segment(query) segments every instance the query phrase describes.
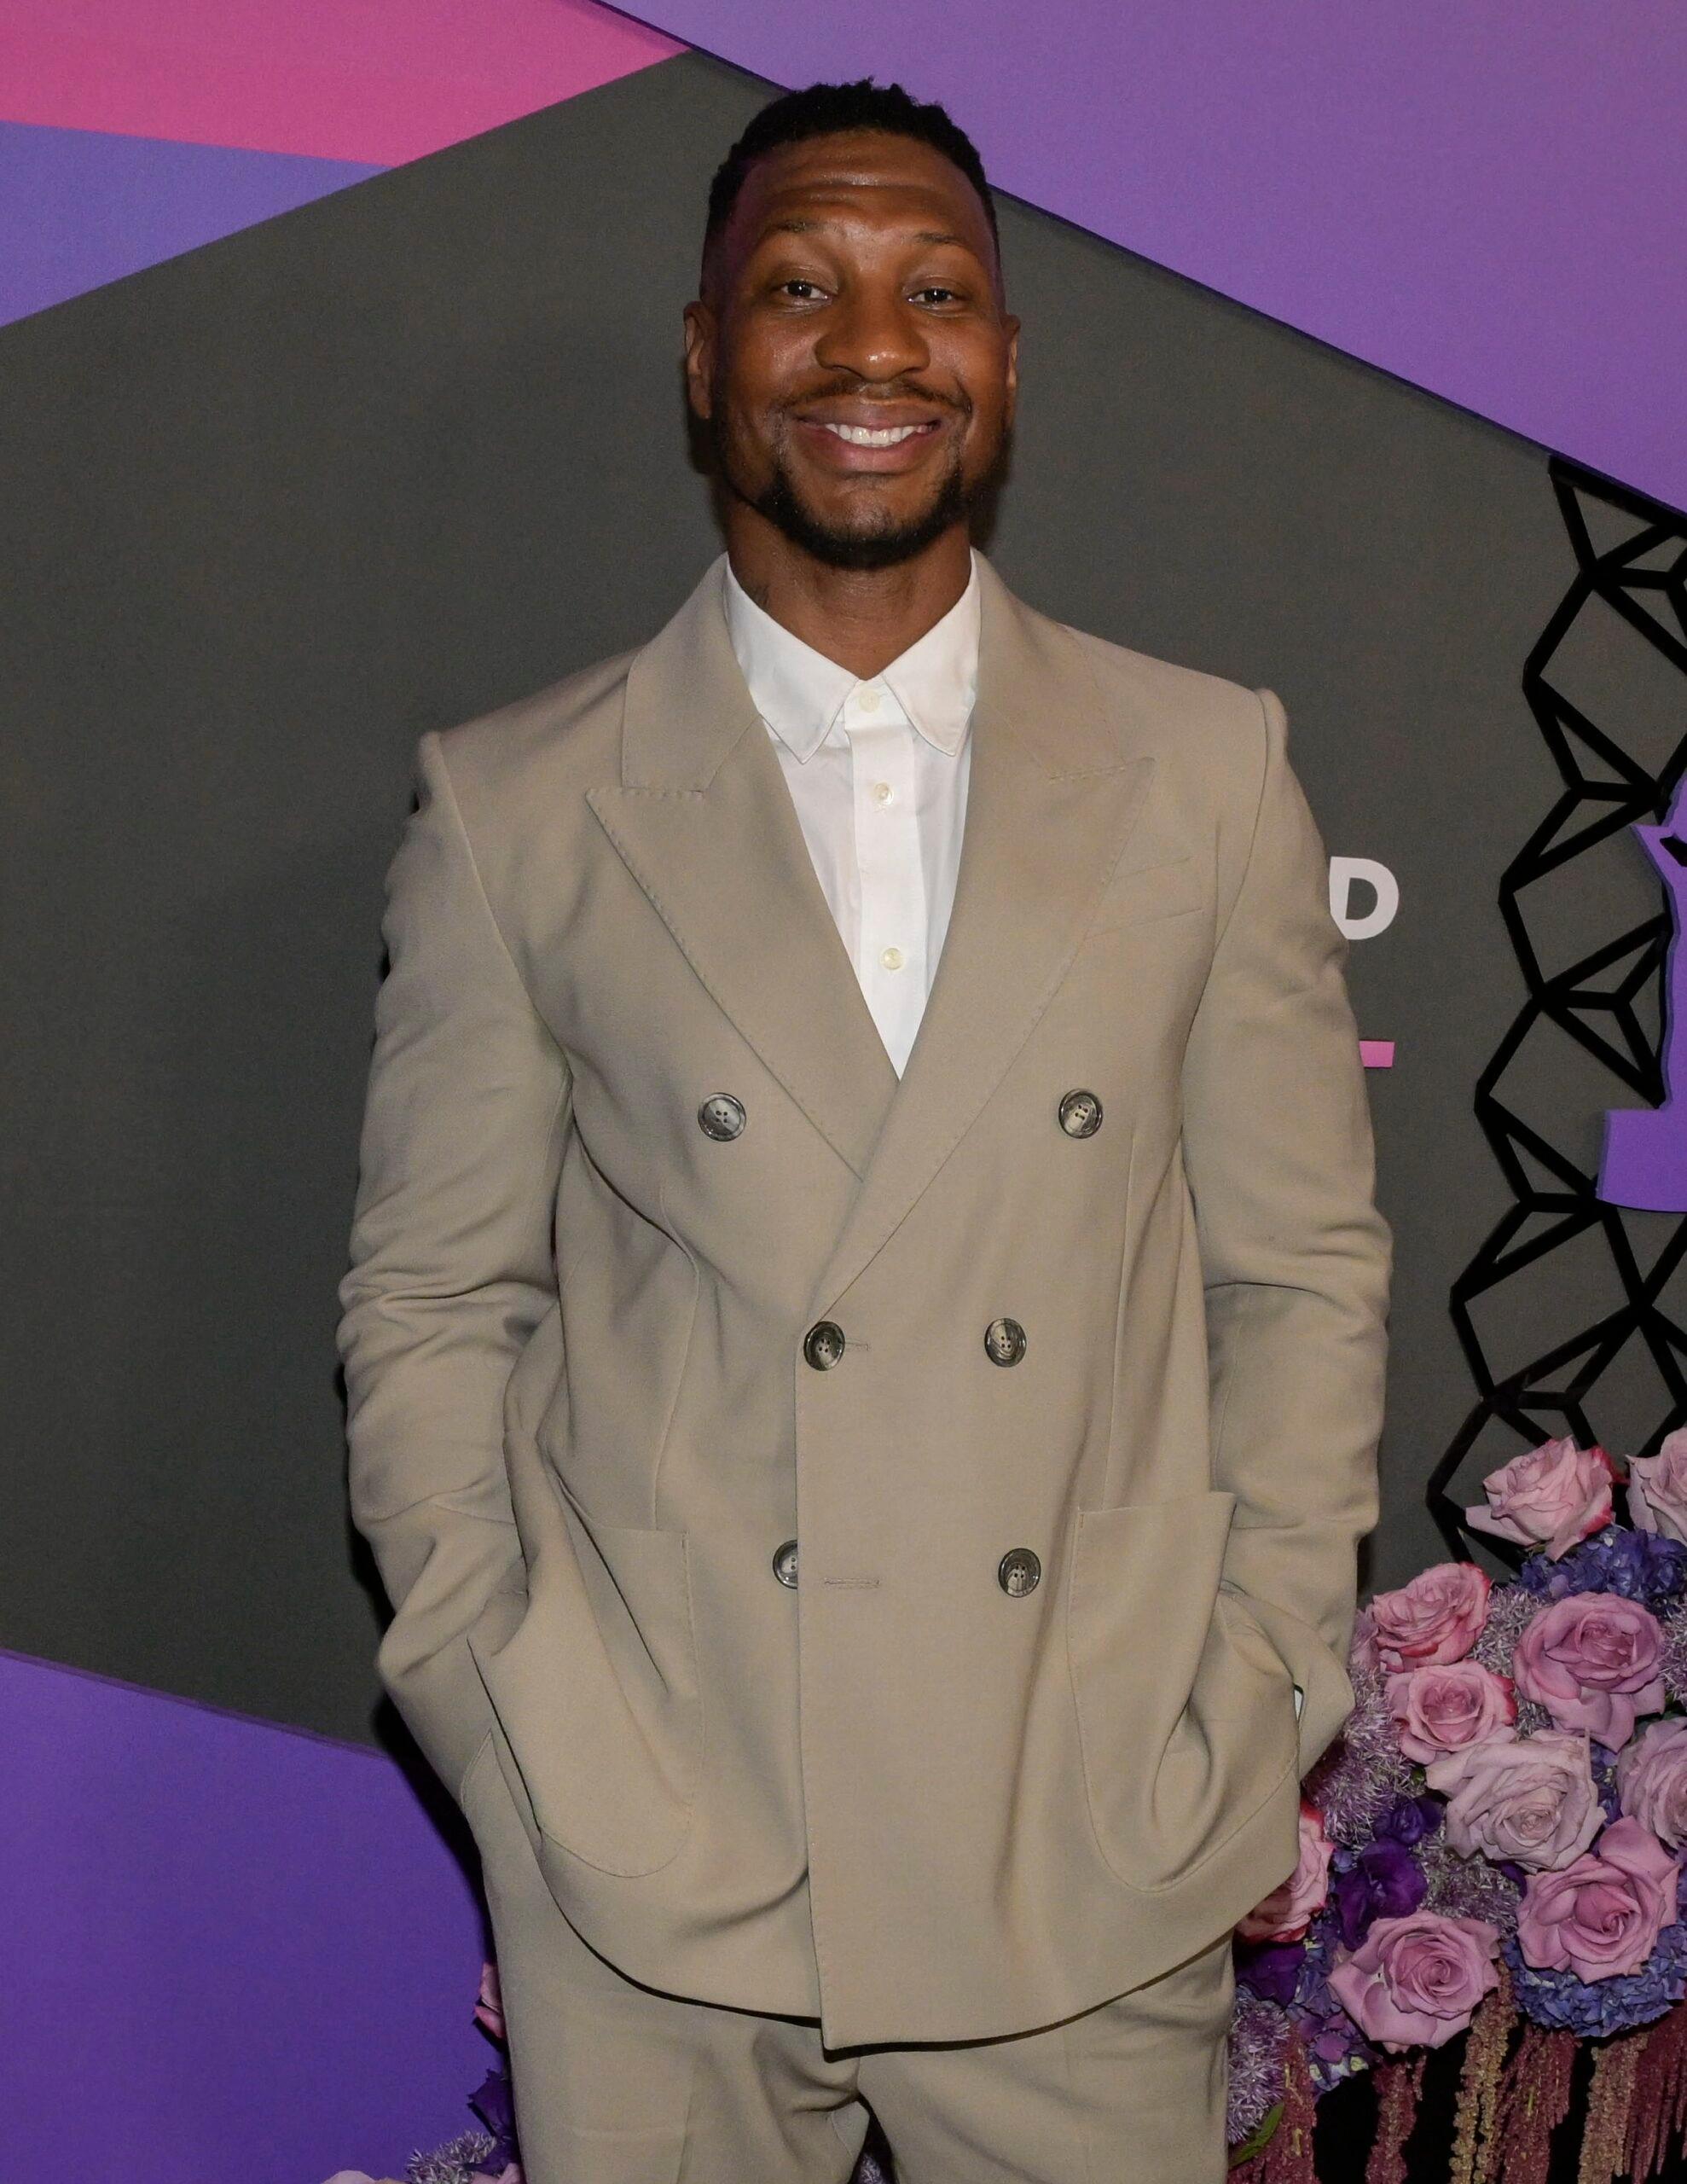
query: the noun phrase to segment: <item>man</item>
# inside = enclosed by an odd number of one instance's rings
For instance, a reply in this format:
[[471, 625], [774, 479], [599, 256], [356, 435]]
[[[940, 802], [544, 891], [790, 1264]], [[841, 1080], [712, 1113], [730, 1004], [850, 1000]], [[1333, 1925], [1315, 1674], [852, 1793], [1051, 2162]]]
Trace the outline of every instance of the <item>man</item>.
[[684, 314], [689, 396], [718, 453], [728, 549], [649, 644], [420, 745], [420, 802], [396, 858], [341, 1344], [350, 1392], [352, 1505], [397, 1611], [380, 1653], [386, 1686], [465, 1810], [482, 1850], [530, 2184], [841, 2184], [876, 2113], [906, 2184], [1182, 2184], [1221, 2177], [1231, 1926], [1295, 1864], [1299, 1780], [1343, 1721], [1358, 1538], [1374, 1523], [1389, 1237], [1375, 1209], [1365, 1086], [1319, 836], [1288, 764], [1279, 700], [1078, 633], [1029, 609], [970, 546], [967, 519], [998, 468], [1015, 401], [1017, 321], [1006, 311], [991, 200], [974, 149], [940, 109], [867, 84], [798, 91], [762, 112], [715, 178], [699, 298]]

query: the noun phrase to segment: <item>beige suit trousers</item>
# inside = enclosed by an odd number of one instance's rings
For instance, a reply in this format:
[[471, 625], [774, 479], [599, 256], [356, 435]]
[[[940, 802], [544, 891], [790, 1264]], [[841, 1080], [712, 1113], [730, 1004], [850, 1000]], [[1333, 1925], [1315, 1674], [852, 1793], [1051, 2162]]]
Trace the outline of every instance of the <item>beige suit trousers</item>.
[[848, 2184], [873, 2114], [895, 2157], [896, 2184], [1221, 2184], [1225, 2175], [1226, 2038], [1234, 1991], [1229, 1931], [1191, 1958], [1129, 1993], [1045, 2028], [981, 2041], [826, 2048], [815, 2018], [762, 2013], [669, 1995], [624, 1976], [581, 1939], [557, 1907], [489, 1745], [465, 1782], [464, 1809], [481, 1849], [509, 2044], [511, 2073], [526, 2184]]

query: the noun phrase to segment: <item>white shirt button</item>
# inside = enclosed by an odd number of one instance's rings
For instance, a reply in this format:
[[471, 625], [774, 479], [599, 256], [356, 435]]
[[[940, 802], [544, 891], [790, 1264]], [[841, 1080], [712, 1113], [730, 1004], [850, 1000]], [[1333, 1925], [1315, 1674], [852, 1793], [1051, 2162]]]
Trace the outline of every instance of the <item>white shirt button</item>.
[[862, 687], [859, 691], [858, 700], [861, 711], [870, 714], [877, 712], [879, 709], [881, 702], [880, 692], [876, 686], [869, 684]]
[[882, 805], [892, 800], [894, 792], [891, 784], [883, 780], [872, 784], [872, 794], [875, 802]]
[[885, 948], [882, 953], [880, 960], [884, 967], [894, 971], [902, 967], [905, 960], [903, 953], [900, 948], [893, 944]]

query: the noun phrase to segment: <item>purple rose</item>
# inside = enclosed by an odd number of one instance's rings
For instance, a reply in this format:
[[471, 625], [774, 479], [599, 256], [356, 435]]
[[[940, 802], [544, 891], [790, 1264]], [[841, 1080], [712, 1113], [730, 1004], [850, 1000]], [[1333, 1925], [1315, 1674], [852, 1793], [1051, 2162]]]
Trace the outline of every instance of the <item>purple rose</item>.
[[1462, 1856], [1510, 1861], [1533, 1869], [1564, 1867], [1586, 1850], [1603, 1822], [1586, 1735], [1546, 1730], [1522, 1740], [1509, 1728], [1482, 1744], [1435, 1762], [1425, 1771], [1428, 1782], [1450, 1799], [1445, 1821], [1448, 1842]]
[[1679, 1863], [1638, 1821], [1626, 1817], [1606, 1828], [1595, 1849], [1559, 1872], [1537, 1873], [1531, 1881], [1518, 1909], [1517, 1941], [1526, 1962], [1537, 1968], [1568, 1970], [1586, 1982], [1635, 1972], [1647, 1961], [1663, 1927], [1676, 1921]]
[[1680, 1541], [1687, 1541], [1687, 1429], [1677, 1429], [1664, 1438], [1655, 1456], [1630, 1459], [1628, 1492], [1630, 1513], [1638, 1529]]
[[1612, 1461], [1601, 1446], [1580, 1450], [1570, 1437], [1551, 1440], [1510, 1461], [1483, 1480], [1487, 1504], [1465, 1509], [1466, 1522], [1471, 1527], [1557, 1558], [1610, 1522], [1613, 1512], [1612, 1489], [1617, 1477]]
[[1673, 1849], [1679, 1849], [1687, 1839], [1687, 1718], [1672, 1716], [1652, 1724], [1621, 1752], [1616, 1764], [1616, 1785], [1622, 1810], [1636, 1819]]
[[1488, 1609], [1492, 1583], [1485, 1573], [1470, 1562], [1434, 1565], [1399, 1589], [1375, 1595], [1365, 1613], [1365, 1648], [1385, 1670], [1398, 1671], [1422, 1664], [1460, 1659], [1468, 1654], [1484, 1626]]
[[1614, 1751], [1632, 1735], [1637, 1715], [1661, 1711], [1667, 1699], [1660, 1670], [1664, 1635], [1655, 1616], [1640, 1602], [1606, 1592], [1573, 1594], [1546, 1607], [1525, 1627], [1514, 1648], [1511, 1672], [1518, 1693], [1544, 1706], [1560, 1729], [1583, 1730]]
[[1418, 1912], [1410, 1916], [1377, 1920], [1363, 1945], [1329, 1974], [1330, 1989], [1368, 2039], [1389, 2050], [1441, 2046], [1467, 2026], [1481, 1996], [1498, 1984], [1499, 1929], [1484, 1920]]

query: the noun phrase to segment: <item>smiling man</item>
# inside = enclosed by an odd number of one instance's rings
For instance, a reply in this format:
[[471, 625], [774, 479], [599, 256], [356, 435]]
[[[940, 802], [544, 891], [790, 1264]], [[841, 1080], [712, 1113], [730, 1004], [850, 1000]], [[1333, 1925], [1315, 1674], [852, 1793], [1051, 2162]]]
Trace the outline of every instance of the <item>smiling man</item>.
[[1345, 1718], [1357, 1542], [1375, 1520], [1390, 1242], [1375, 1205], [1365, 1089], [1319, 834], [1289, 764], [1279, 699], [1078, 632], [1022, 602], [971, 543], [971, 519], [1000, 472], [1017, 381], [991, 199], [974, 148], [941, 109], [869, 83], [797, 91], [759, 113], [716, 177], [685, 346], [690, 401], [716, 450], [727, 549], [647, 645], [420, 744], [418, 806], [395, 858], [341, 1339], [350, 1400], [351, 1507], [395, 1604], [380, 1674], [480, 1845], [530, 2184], [844, 2184], [876, 2116], [904, 2184], [1215, 2184], [1222, 2175], [1231, 1927], [1296, 1864], [1299, 1781]]

